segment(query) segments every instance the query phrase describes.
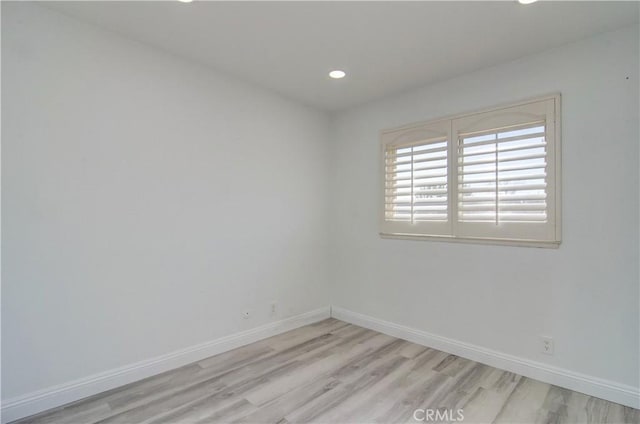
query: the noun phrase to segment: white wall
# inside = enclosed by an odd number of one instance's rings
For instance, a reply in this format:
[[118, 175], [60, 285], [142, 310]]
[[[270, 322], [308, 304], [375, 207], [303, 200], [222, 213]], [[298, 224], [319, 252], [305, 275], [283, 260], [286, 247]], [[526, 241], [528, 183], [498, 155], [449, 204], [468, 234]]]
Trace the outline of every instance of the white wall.
[[[2, 16], [2, 392], [5, 399], [145, 359], [329, 304], [327, 285], [327, 116], [207, 69], [33, 5], [2, 2]], [[279, 317], [270, 317], [270, 301], [278, 301]], [[253, 313], [248, 321], [240, 317], [246, 308]]]
[[[639, 115], [638, 96], [638, 26], [595, 37], [535, 56], [480, 71], [335, 115], [332, 160], [332, 275], [334, 304], [346, 309], [474, 345], [634, 387], [639, 387], [639, 329], [638, 218]], [[563, 242], [559, 250], [381, 239], [378, 235], [379, 185], [379, 130], [546, 94], [560, 90], [563, 97]], [[542, 334], [555, 338], [555, 356], [540, 354], [538, 336]]]

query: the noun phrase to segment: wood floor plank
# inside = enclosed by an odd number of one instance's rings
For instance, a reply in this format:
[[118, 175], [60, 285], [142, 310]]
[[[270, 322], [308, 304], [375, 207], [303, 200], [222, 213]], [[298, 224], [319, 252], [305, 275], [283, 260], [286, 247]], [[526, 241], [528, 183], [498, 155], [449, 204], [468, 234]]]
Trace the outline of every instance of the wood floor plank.
[[483, 388], [489, 389], [501, 393], [506, 392], [511, 393], [515, 388], [523, 377], [517, 374], [502, 370], [492, 368], [491, 373], [484, 378], [481, 384]]
[[474, 423], [493, 423], [500, 412], [509, 394], [502, 393], [479, 387], [462, 407], [465, 422]]
[[514, 423], [535, 423], [538, 419], [538, 414], [542, 409], [542, 405], [551, 387], [549, 384], [526, 378], [522, 378], [515, 389], [506, 401], [502, 409], [494, 422], [507, 424]]
[[209, 396], [220, 393], [226, 387], [222, 382], [215, 381], [207, 381], [196, 385], [192, 385], [182, 390], [174, 392], [168, 395], [118, 413], [107, 418], [97, 421], [102, 424], [119, 423], [139, 423], [172, 410], [196, 399]]
[[112, 413], [111, 409], [106, 402], [98, 402], [92, 405], [81, 404], [76, 407], [67, 407], [54, 411], [49, 412], [44, 415], [34, 417], [22, 421], [23, 423], [42, 424], [73, 424], [83, 422], [94, 422], [108, 416]]
[[333, 377], [326, 377], [312, 381], [296, 390], [292, 390], [261, 406], [254, 412], [241, 417], [234, 422], [241, 423], [257, 423], [259, 422], [272, 423], [283, 421], [285, 416], [302, 407], [315, 399], [336, 388], [341, 382]]
[[235, 368], [242, 365], [253, 362], [257, 359], [274, 353], [274, 349], [268, 346], [263, 346], [259, 348], [256, 348], [251, 345], [247, 345], [219, 355], [214, 356], [198, 362], [198, 365], [203, 368], [210, 368], [227, 369], [231, 367]]
[[[388, 393], [391, 384], [397, 380], [408, 375], [414, 367], [413, 361], [407, 360], [396, 368], [386, 371], [383, 376], [375, 381], [364, 390], [355, 390], [350, 384], [365, 374], [377, 375], [380, 371], [379, 367], [384, 365], [391, 358], [384, 353], [401, 350], [403, 344], [392, 341], [377, 349], [353, 360], [334, 372], [332, 376], [339, 379], [342, 384], [338, 387], [342, 392], [340, 396], [342, 402], [334, 404], [333, 408], [318, 416], [318, 420], [326, 422], [347, 421], [354, 421], [361, 416], [357, 415], [352, 417], [351, 413], [358, 410], [358, 407], [364, 403], [369, 404], [372, 398], [384, 390]], [[397, 358], [409, 359], [404, 356], [398, 354]]]
[[165, 414], [146, 421], [145, 424], [162, 424], [212, 422], [228, 422], [233, 421], [236, 417], [248, 414], [258, 409], [245, 399], [240, 397], [220, 399], [213, 395], [208, 397], [200, 399], [178, 408], [172, 410]]
[[[389, 371], [378, 380], [371, 385], [367, 386], [365, 390], [354, 391], [347, 393], [348, 399], [320, 416], [319, 419], [328, 422], [372, 422], [377, 413], [381, 413], [385, 410], [384, 405], [389, 405], [390, 399], [394, 399], [394, 393], [401, 392], [400, 388], [404, 380], [412, 371], [414, 364], [409, 358], [405, 358], [409, 360], [405, 361], [395, 368]], [[361, 373], [355, 373], [348, 377], [342, 377], [345, 382], [352, 380]], [[371, 368], [382, 362], [382, 358], [370, 363]], [[399, 357], [403, 358], [405, 357], [401, 355]]]
[[537, 381], [330, 318], [322, 321], [211, 357], [183, 367], [20, 420], [15, 423], [51, 424], [138, 423], [151, 424], [236, 423], [410, 423], [417, 408], [455, 411], [462, 408], [466, 423], [599, 423], [623, 424], [640, 422], [640, 411], [600, 399]]
[[180, 371], [159, 379], [152, 378], [147, 380], [143, 383], [124, 387], [120, 390], [104, 398], [112, 410], [116, 411], [147, 403], [163, 395], [167, 392], [172, 392], [186, 384], [197, 382], [198, 375], [201, 375], [202, 368], [195, 364], [179, 368]]
[[392, 349], [396, 349], [400, 345], [402, 341], [387, 337], [379, 337], [370, 339], [349, 349], [344, 349], [298, 370], [294, 373], [291, 373], [284, 378], [254, 390], [246, 395], [247, 399], [255, 405], [261, 405], [289, 391], [294, 389], [310, 379], [320, 377], [333, 372], [336, 378], [340, 378], [339, 372], [346, 367], [359, 367], [363, 363], [369, 360], [384, 356], [386, 352]]
[[432, 408], [435, 404], [434, 399], [439, 390], [446, 390], [452, 383], [451, 377], [441, 373], [436, 372], [433, 376], [422, 383], [414, 385], [408, 388], [396, 402], [388, 407], [386, 411], [375, 419], [376, 422], [405, 422], [414, 411], [419, 408]]
[[353, 395], [359, 391], [365, 391], [381, 379], [388, 373], [405, 363], [409, 359], [399, 356], [388, 358], [373, 370], [359, 374], [356, 379], [346, 384], [341, 385], [336, 389], [326, 393], [284, 417], [291, 423], [322, 422], [328, 422], [323, 416], [332, 410], [350, 399]]

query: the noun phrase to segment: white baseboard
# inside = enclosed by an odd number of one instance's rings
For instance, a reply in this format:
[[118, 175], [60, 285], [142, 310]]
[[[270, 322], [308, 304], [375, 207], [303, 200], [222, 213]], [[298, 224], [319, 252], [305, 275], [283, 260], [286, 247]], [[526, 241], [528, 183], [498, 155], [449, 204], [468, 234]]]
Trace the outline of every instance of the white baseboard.
[[331, 310], [332, 317], [347, 322], [412, 342], [515, 373], [534, 379], [635, 408], [640, 408], [640, 388], [626, 385], [602, 379], [503, 353], [455, 340], [379, 319], [334, 306]]
[[330, 307], [326, 307], [264, 325], [259, 327], [186, 348], [143, 361], [62, 384], [3, 401], [1, 409], [2, 413], [1, 422], [5, 423], [56, 407], [155, 375], [226, 351], [309, 324], [325, 319], [330, 317]]

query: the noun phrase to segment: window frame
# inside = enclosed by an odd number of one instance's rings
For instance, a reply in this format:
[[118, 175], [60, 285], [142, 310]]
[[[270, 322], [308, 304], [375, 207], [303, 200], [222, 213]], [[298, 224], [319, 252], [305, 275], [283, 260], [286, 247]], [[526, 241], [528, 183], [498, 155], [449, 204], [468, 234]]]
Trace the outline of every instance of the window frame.
[[[382, 238], [392, 239], [447, 241], [454, 242], [531, 247], [558, 248], [561, 243], [561, 223], [562, 219], [561, 200], [562, 195], [561, 170], [561, 93], [554, 93], [523, 100], [422, 122], [415, 123], [380, 131], [381, 172], [379, 185], [381, 197], [378, 201], [379, 209], [379, 233]], [[546, 223], [547, 233], [545, 240], [522, 237], [506, 237], [494, 234], [467, 236], [460, 236], [458, 230], [459, 221], [458, 210], [458, 133], [456, 124], [475, 115], [489, 115], [511, 109], [518, 110], [529, 105], [552, 101], [553, 112], [546, 111], [545, 128], [545, 137], [553, 139], [546, 152], [547, 164], [547, 212], [550, 223]], [[387, 196], [386, 177], [387, 166], [386, 153], [389, 145], [402, 145], [401, 141], [408, 134], [434, 133], [433, 127], [441, 131], [448, 125], [447, 138], [448, 144], [447, 157], [448, 161], [447, 178], [448, 217], [447, 224], [448, 230], [429, 233], [424, 232], [430, 225], [420, 224], [423, 228], [419, 232], [403, 231], [401, 227], [418, 226], [414, 223], [394, 224], [386, 220], [386, 208], [385, 201]], [[408, 143], [420, 141], [416, 137], [408, 136]], [[553, 176], [549, 181], [549, 170]], [[530, 225], [523, 222], [524, 227]]]

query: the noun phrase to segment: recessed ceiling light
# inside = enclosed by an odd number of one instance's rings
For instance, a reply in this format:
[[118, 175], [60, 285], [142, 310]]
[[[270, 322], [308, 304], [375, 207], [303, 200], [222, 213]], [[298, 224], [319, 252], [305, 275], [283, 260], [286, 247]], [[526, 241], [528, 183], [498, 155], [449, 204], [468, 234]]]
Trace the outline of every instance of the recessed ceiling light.
[[179, 2], [186, 3], [190, 3], [194, 0], [178, 0]]
[[346, 75], [346, 73], [344, 71], [340, 70], [334, 70], [330, 72], [329, 71], [329, 76], [334, 79], [340, 79], [345, 77]]
[[525, 5], [534, 3], [538, 1], [539, 0], [518, 0], [519, 3]]

